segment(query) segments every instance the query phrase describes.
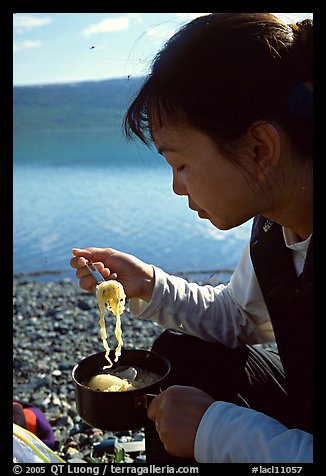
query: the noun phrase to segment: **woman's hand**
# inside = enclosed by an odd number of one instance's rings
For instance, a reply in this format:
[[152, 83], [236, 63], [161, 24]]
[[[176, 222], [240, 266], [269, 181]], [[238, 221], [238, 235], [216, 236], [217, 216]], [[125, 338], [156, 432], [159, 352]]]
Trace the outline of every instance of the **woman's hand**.
[[210, 395], [199, 389], [187, 386], [177, 386], [175, 385], [168, 388], [152, 400], [147, 412], [148, 417], [154, 421], [160, 438], [167, 452], [174, 456], [186, 458], [194, 458], [194, 446], [197, 429], [204, 414], [210, 405], [215, 401]]
[[151, 298], [154, 286], [154, 271], [152, 266], [143, 262], [134, 256], [109, 248], [96, 248], [76, 249], [72, 250], [74, 256], [70, 261], [71, 267], [76, 269], [76, 276], [82, 289], [94, 293], [96, 282], [85, 265], [87, 261], [91, 261], [97, 268], [105, 280], [112, 279], [116, 279], [123, 285], [127, 298], [137, 297], [149, 303]]

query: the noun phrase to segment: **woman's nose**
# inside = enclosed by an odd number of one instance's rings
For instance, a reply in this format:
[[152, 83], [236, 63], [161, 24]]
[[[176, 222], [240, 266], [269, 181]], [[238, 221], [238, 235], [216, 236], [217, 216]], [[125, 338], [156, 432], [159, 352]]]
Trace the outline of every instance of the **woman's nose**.
[[187, 195], [187, 191], [186, 187], [183, 182], [174, 172], [173, 177], [173, 182], [172, 187], [175, 194], [180, 195]]

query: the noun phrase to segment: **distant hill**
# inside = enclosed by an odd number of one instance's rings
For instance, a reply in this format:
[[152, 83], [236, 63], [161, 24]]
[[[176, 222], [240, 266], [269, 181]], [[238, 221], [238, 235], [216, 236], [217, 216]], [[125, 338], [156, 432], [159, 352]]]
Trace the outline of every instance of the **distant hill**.
[[115, 128], [117, 123], [121, 121], [131, 99], [142, 83], [143, 78], [122, 78], [109, 80], [35, 86], [14, 86], [13, 91], [13, 102], [14, 132], [65, 129], [77, 130], [95, 128]]

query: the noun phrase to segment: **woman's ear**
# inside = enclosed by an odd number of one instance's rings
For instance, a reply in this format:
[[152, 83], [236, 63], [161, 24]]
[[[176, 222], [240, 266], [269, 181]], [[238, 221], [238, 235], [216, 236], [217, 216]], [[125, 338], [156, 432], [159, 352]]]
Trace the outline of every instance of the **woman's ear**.
[[275, 126], [268, 122], [261, 122], [251, 125], [246, 134], [247, 143], [250, 149], [250, 155], [256, 166], [256, 175], [258, 180], [262, 180], [269, 176], [270, 171], [279, 163], [280, 157], [280, 134]]

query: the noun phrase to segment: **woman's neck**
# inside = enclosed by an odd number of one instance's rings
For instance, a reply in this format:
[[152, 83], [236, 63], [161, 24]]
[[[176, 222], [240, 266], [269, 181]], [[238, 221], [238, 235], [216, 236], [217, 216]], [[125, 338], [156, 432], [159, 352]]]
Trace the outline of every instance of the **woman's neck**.
[[305, 240], [313, 233], [313, 175], [311, 169], [309, 169], [309, 173], [303, 174], [300, 180], [296, 180], [296, 183], [285, 187], [281, 206], [266, 214], [266, 217], [293, 231], [299, 238], [301, 242]]

